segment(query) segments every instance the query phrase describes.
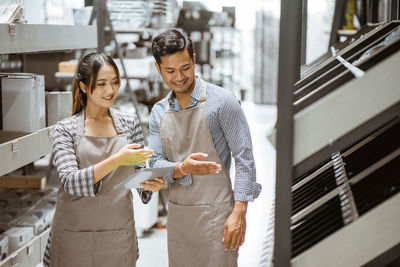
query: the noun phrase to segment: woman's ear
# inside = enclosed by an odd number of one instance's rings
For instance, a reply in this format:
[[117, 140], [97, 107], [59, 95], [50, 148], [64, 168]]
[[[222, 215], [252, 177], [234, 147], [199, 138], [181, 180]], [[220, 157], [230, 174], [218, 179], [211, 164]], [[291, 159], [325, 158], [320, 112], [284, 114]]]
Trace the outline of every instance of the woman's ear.
[[79, 83], [79, 86], [82, 91], [82, 92], [86, 94], [87, 92], [87, 90], [85, 85], [81, 80]]

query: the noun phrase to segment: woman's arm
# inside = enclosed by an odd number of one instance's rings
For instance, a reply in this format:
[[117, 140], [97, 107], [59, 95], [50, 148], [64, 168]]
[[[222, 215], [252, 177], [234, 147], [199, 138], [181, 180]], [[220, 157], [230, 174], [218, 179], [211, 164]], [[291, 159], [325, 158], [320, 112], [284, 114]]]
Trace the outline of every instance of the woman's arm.
[[83, 169], [79, 169], [74, 147], [74, 127], [72, 119], [71, 121], [62, 121], [56, 124], [53, 142], [53, 151], [58, 174], [64, 189], [69, 195], [86, 196], [94, 196], [97, 194], [95, 185], [110, 172], [117, 167], [123, 165], [131, 165], [143, 163], [151, 156], [151, 151], [142, 149], [131, 149], [140, 146], [136, 144], [127, 145], [114, 155], [96, 164]]

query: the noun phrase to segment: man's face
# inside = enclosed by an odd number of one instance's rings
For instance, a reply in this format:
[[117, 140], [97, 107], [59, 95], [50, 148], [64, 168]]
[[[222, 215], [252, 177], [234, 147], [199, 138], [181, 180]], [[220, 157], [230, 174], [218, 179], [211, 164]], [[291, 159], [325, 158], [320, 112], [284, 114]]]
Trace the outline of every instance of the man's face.
[[185, 49], [183, 50], [171, 55], [162, 56], [160, 65], [156, 64], [157, 69], [159, 73], [162, 77], [167, 86], [171, 89], [177, 94], [191, 93], [194, 87], [195, 73], [194, 71], [195, 67], [195, 53], [191, 59], [188, 51], [189, 50]]

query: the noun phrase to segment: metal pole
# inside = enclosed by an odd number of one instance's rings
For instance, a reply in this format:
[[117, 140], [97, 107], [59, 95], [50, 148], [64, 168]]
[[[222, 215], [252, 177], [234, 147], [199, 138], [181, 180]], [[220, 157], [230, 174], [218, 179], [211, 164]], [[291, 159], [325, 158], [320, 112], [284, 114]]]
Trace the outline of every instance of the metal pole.
[[303, 0], [302, 3], [302, 26], [301, 45], [301, 65], [307, 64], [306, 63], [306, 59], [307, 37], [307, 30], [308, 24], [307, 26], [308, 14], [308, 0]]
[[98, 0], [94, 2], [94, 7], [92, 8], [96, 8], [95, 13], [96, 11], [96, 18], [98, 38], [98, 51], [103, 52], [104, 52], [105, 42], [105, 35], [104, 31], [105, 25], [105, 4], [104, 0]]
[[395, 20], [396, 20], [400, 19], [400, 15], [399, 17], [400, 11], [400, 0], [391, 0], [389, 5], [390, 11], [389, 15], [390, 21]]
[[281, 7], [280, 29], [279, 50], [278, 81], [278, 112], [277, 129], [276, 182], [275, 229], [274, 260], [274, 266], [285, 267], [290, 266], [291, 252], [291, 239], [290, 222], [292, 206], [292, 201], [291, 190], [293, 174], [293, 96], [294, 84], [299, 78], [301, 54], [302, 1], [281, 0]]
[[334, 44], [338, 41], [338, 30], [341, 28], [345, 11], [347, 0], [336, 0], [335, 7], [331, 31], [330, 35], [330, 39], [328, 49]]

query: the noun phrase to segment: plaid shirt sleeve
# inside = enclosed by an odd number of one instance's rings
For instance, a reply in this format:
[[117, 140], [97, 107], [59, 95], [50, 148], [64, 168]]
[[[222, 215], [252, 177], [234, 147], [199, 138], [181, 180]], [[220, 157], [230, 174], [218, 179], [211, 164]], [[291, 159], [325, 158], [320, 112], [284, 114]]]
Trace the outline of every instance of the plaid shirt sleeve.
[[256, 182], [256, 169], [254, 161], [251, 137], [249, 127], [244, 113], [240, 105], [239, 101], [235, 98], [233, 94], [228, 94], [224, 103], [219, 110], [218, 118], [221, 128], [235, 160], [235, 166], [236, 170], [235, 174], [234, 191], [234, 197], [235, 201], [254, 201], [254, 199], [258, 197], [261, 191], [261, 185]]
[[58, 122], [55, 128], [53, 140], [53, 152], [59, 178], [64, 189], [69, 195], [84, 196], [88, 196], [92, 197], [96, 196], [100, 183], [93, 185], [94, 175], [94, 167], [92, 166], [83, 169], [79, 169], [74, 147], [74, 139], [76, 128], [74, 117], [67, 118], [69, 119]]

